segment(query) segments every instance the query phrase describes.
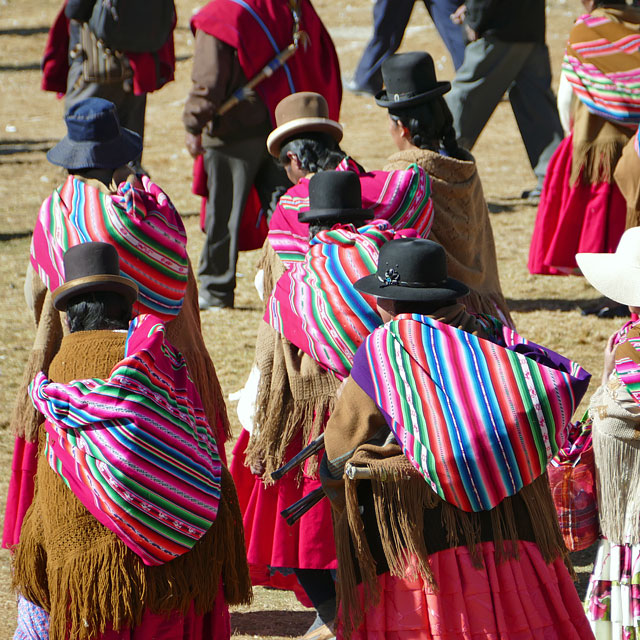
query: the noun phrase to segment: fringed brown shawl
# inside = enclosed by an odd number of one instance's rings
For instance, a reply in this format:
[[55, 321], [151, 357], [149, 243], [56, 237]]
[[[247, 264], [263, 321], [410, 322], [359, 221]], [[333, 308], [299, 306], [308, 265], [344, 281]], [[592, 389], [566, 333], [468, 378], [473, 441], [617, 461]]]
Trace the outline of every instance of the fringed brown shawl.
[[[51, 468], [43, 455], [44, 432], [41, 428], [39, 457], [34, 501], [26, 515], [14, 561], [13, 584], [23, 595], [50, 613], [50, 636], [52, 640], [83, 640], [95, 637], [110, 624], [117, 630], [138, 625], [146, 608], [156, 612], [187, 611], [192, 602], [199, 613], [212, 610], [221, 577], [225, 596], [228, 603], [247, 603], [252, 597], [236, 491], [228, 471], [223, 467], [221, 500], [215, 523], [191, 551], [161, 566], [146, 566], [117, 536], [102, 525], [87, 511]], [[90, 377], [108, 377], [111, 367], [123, 357], [126, 333], [100, 331], [74, 335], [74, 341], [63, 341], [49, 368], [51, 380], [62, 382]]]
[[[261, 320], [256, 343], [256, 362], [260, 375], [256, 404], [255, 425], [246, 453], [246, 461], [248, 465], [263, 463], [265, 467], [264, 482], [271, 483], [270, 474], [283, 464], [286, 449], [301, 430], [303, 443], [307, 444], [321, 433], [332, 407], [339, 381], [331, 372], [322, 369], [318, 363], [279, 334], [265, 322]], [[317, 457], [307, 465], [307, 472], [314, 473], [317, 468]]]
[[489, 314], [497, 317], [510, 326], [514, 326], [508, 307], [502, 292], [499, 278], [494, 238], [481, 183], [474, 159], [462, 160], [444, 156], [433, 151], [415, 148], [396, 153], [389, 157], [385, 170], [404, 168], [410, 163], [415, 162], [429, 174], [431, 181], [431, 195], [434, 205], [433, 225], [429, 237], [443, 246], [447, 255], [447, 267], [449, 275], [465, 283], [471, 290], [469, 295], [461, 300], [472, 312]]

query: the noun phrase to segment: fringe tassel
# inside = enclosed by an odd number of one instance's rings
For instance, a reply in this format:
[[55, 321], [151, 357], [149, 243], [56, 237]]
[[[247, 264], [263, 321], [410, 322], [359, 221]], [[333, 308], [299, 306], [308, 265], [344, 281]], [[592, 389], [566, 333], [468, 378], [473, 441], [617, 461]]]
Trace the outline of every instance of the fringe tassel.
[[[250, 466], [262, 463], [265, 467], [263, 478], [266, 485], [273, 484], [270, 474], [284, 464], [287, 447], [301, 431], [305, 445], [320, 434], [335, 401], [335, 392], [339, 383], [337, 379], [314, 364], [310, 375], [295, 370], [291, 350], [295, 348], [286, 341], [265, 322], [259, 328], [256, 349], [256, 363], [261, 373], [256, 403], [255, 428], [245, 453], [246, 464]], [[307, 474], [316, 474], [319, 456], [315, 456], [306, 463]], [[302, 477], [303, 470], [301, 466], [298, 478]]]
[[613, 175], [616, 164], [621, 155], [626, 142], [621, 140], [596, 142], [590, 141], [574, 146], [572, 168], [570, 178], [570, 184], [573, 188], [580, 178], [585, 184], [595, 184], [603, 182], [609, 183], [613, 182]]
[[594, 428], [593, 433], [593, 443], [594, 453], [597, 464], [596, 475], [599, 517], [602, 534], [613, 543], [640, 544], [640, 539], [640, 484], [637, 480], [640, 475], [640, 441], [630, 439], [626, 440], [612, 436]]

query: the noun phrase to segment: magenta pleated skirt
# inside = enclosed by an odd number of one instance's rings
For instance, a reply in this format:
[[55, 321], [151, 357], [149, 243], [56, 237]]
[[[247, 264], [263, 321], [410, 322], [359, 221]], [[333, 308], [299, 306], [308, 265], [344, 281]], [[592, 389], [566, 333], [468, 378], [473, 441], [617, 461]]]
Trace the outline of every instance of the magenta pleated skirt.
[[[243, 517], [247, 555], [254, 584], [296, 590], [297, 581], [292, 573], [290, 578], [280, 572], [278, 576], [275, 568], [333, 569], [337, 567], [331, 510], [329, 500], [325, 498], [291, 527], [279, 513], [321, 485], [318, 479], [304, 476], [299, 483], [297, 470], [293, 470], [274, 485], [267, 487], [244, 465], [244, 454], [250, 434], [244, 429], [234, 448], [230, 470], [236, 484]], [[291, 444], [287, 459], [302, 449], [301, 439]]]
[[616, 184], [604, 182], [588, 185], [580, 179], [571, 187], [570, 182], [573, 148], [572, 134], [564, 139], [554, 153], [549, 163], [540, 200], [529, 252], [528, 268], [531, 274], [564, 275], [578, 272], [575, 254], [580, 252], [593, 253], [614, 253], [625, 227], [626, 219], [626, 202]]
[[[547, 565], [535, 543], [520, 542], [519, 558], [496, 563], [493, 543], [480, 544], [484, 560], [484, 569], [475, 569], [467, 547], [458, 547], [432, 554], [430, 561], [439, 590], [435, 592], [421, 578], [395, 577], [387, 573], [378, 577], [381, 594], [380, 603], [366, 611], [363, 623], [350, 637], [355, 640], [590, 640], [593, 635], [574, 585], [562, 559]], [[364, 608], [363, 587], [358, 585], [360, 606]], [[337, 637], [345, 637], [340, 624]]]

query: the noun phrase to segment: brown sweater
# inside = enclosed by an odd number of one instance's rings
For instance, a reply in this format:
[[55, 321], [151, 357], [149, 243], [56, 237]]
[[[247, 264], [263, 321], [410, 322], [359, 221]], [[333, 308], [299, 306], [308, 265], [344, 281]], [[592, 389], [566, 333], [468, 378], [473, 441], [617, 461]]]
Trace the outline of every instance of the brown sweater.
[[[14, 559], [13, 585], [18, 591], [50, 613], [50, 640], [72, 640], [93, 638], [110, 624], [117, 630], [138, 625], [146, 608], [158, 612], [186, 612], [193, 603], [199, 613], [212, 610], [221, 578], [227, 603], [248, 602], [252, 596], [246, 561], [239, 509], [234, 485], [227, 470], [223, 467], [222, 495], [216, 522], [191, 551], [163, 565], [148, 567], [112, 532], [97, 521], [51, 468], [43, 454], [45, 431], [41, 426], [39, 437], [40, 446], [34, 500], [25, 517], [20, 541]], [[49, 368], [49, 376], [55, 383], [92, 377], [108, 378], [114, 365], [123, 358], [126, 332], [90, 331], [71, 334], [63, 338], [60, 348]]]

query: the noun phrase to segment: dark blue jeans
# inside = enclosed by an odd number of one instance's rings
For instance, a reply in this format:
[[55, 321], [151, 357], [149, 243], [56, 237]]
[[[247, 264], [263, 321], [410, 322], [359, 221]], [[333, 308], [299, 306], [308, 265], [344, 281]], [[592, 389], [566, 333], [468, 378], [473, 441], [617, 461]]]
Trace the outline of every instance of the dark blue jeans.
[[[407, 25], [409, 21], [415, 0], [377, 0], [373, 9], [373, 34], [362, 55], [354, 76], [355, 84], [361, 88], [376, 92], [382, 89], [382, 77], [380, 69], [382, 62], [399, 48]], [[464, 58], [465, 39], [462, 27], [452, 23], [449, 16], [462, 4], [462, 0], [423, 0], [440, 35], [451, 55], [456, 70], [461, 64]]]

